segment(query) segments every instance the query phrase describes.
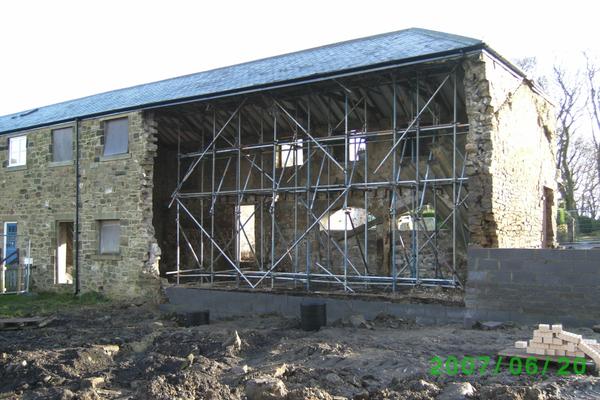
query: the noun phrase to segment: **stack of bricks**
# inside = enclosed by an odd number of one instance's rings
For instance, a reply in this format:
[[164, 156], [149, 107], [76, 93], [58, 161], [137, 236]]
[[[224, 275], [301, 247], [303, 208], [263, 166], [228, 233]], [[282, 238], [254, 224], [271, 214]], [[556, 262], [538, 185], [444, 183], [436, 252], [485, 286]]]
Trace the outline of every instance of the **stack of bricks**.
[[560, 356], [573, 357], [588, 357], [593, 360], [596, 365], [600, 367], [600, 346], [596, 340], [583, 339], [581, 335], [576, 334], [569, 332], [563, 330], [562, 325], [556, 324], [551, 326], [547, 324], [540, 324], [537, 329], [533, 331], [533, 337], [529, 342], [525, 341], [519, 341], [515, 342], [515, 347], [519, 349], [526, 349], [527, 353], [535, 355]]

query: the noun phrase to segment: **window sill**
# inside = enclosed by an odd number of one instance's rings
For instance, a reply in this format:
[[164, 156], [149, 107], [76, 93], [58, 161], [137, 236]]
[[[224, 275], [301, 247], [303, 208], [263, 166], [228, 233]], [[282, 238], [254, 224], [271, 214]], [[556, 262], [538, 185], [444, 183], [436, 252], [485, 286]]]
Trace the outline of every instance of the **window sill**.
[[27, 169], [27, 165], [18, 165], [14, 166], [7, 166], [6, 169], [8, 171], [18, 171], [25, 170]]
[[97, 254], [92, 256], [92, 260], [99, 261], [118, 261], [122, 260], [122, 255], [118, 254]]
[[106, 156], [100, 156], [99, 161], [102, 162], [117, 160], [130, 159], [131, 157], [131, 153], [126, 153], [122, 154], [118, 154]]
[[67, 161], [65, 161], [51, 162], [47, 165], [52, 168], [52, 167], [56, 167], [71, 166], [74, 164], [72, 159]]

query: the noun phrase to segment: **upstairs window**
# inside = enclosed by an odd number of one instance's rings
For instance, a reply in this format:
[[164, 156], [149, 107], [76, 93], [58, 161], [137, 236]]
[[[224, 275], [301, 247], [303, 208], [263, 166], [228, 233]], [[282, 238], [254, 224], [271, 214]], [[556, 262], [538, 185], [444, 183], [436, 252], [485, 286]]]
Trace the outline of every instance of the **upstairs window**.
[[303, 164], [303, 143], [302, 139], [298, 139], [295, 143], [291, 144], [285, 144], [279, 145], [278, 149], [277, 158], [277, 168], [283, 168], [290, 167]]
[[120, 253], [120, 220], [103, 220], [99, 222], [99, 229], [100, 233], [99, 249], [101, 255], [114, 255]]
[[52, 130], [52, 147], [53, 161], [58, 162], [71, 161], [73, 158], [73, 130], [70, 126], [66, 128]]
[[27, 140], [26, 136], [19, 136], [10, 138], [9, 139], [9, 159], [8, 166], [11, 167], [18, 166], [22, 166], [26, 165], [26, 154]]
[[[349, 153], [348, 157], [349, 161], [357, 161], [360, 159], [360, 155], [365, 151], [366, 147], [366, 142], [364, 137], [360, 137], [350, 136], [349, 141]], [[351, 135], [355, 135], [355, 133], [351, 133]]]
[[103, 155], [108, 156], [128, 153], [128, 126], [129, 128], [128, 118], [120, 118], [118, 119], [108, 120], [104, 122], [104, 150]]

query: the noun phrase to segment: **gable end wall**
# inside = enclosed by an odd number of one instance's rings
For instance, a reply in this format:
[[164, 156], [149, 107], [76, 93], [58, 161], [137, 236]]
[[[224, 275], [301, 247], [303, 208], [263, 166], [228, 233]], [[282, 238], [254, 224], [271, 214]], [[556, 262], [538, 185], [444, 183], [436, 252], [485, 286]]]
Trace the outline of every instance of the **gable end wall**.
[[526, 81], [510, 72], [504, 65], [484, 53], [468, 59], [464, 62], [466, 104], [470, 127], [466, 146], [467, 158], [466, 172], [469, 178], [471, 244], [482, 247], [527, 248], [543, 247], [544, 187], [554, 192], [554, 200], [549, 214], [550, 224], [548, 231], [551, 237], [556, 231], [555, 219], [557, 192], [557, 177], [555, 165], [556, 138], [554, 132], [554, 118], [552, 105], [540, 95], [533, 91]]

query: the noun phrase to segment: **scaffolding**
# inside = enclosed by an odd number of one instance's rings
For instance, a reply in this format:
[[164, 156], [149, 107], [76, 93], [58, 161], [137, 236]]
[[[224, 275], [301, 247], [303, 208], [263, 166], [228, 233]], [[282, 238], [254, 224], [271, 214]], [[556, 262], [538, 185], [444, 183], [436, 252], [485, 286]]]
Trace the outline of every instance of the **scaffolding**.
[[[178, 284], [193, 279], [203, 283], [232, 282], [239, 287], [289, 287], [306, 289], [337, 288], [346, 292], [387, 290], [395, 293], [401, 285], [462, 286], [459, 271], [468, 240], [466, 209], [465, 141], [468, 125], [459, 83], [461, 70], [455, 65], [424, 69], [383, 71], [359, 79], [331, 80], [327, 87], [315, 86], [296, 94], [291, 92], [251, 94], [235, 98], [236, 103], [205, 102], [195, 115], [194, 127], [202, 137], [199, 151], [188, 151], [183, 132], [177, 135], [177, 183], [168, 205], [175, 208], [176, 261], [174, 270], [167, 272]], [[332, 214], [342, 212], [343, 228], [332, 229]], [[359, 207], [363, 215], [359, 221], [351, 214]], [[240, 211], [247, 205], [255, 206], [250, 214]], [[428, 221], [424, 211], [430, 210]]]

